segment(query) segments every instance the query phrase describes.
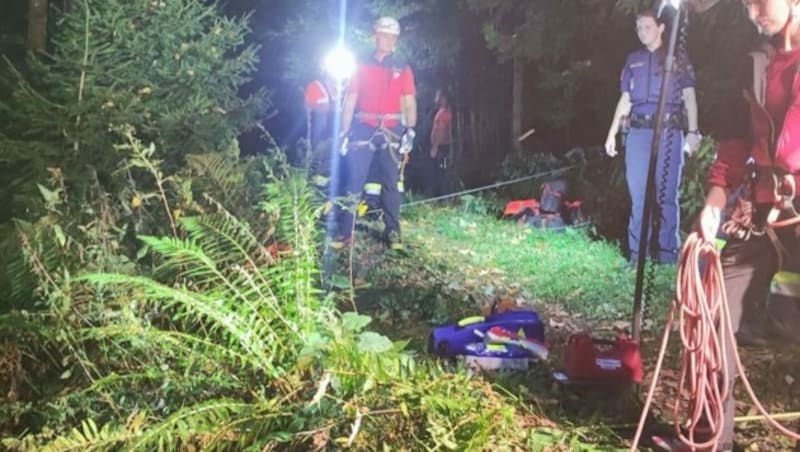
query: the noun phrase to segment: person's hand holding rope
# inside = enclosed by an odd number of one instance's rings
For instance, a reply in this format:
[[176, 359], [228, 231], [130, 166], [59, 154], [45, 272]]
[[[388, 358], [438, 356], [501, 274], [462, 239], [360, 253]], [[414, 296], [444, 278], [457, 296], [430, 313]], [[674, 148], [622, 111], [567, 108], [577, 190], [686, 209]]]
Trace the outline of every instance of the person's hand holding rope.
[[721, 209], [707, 204], [700, 213], [698, 224], [698, 229], [702, 239], [709, 242], [714, 243], [721, 221]]

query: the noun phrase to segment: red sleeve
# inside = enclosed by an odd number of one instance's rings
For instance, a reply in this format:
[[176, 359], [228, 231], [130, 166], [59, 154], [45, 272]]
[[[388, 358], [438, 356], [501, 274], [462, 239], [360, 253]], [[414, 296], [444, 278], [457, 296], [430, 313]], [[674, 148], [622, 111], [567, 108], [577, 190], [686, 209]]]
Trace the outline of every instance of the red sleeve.
[[750, 156], [750, 146], [748, 140], [744, 139], [732, 139], [719, 142], [717, 150], [717, 157], [709, 169], [708, 182], [709, 186], [718, 186], [730, 189], [739, 186], [744, 180], [746, 169], [746, 163]]
[[315, 109], [327, 106], [329, 100], [327, 94], [321, 89], [319, 81], [313, 81], [306, 87], [305, 96], [306, 107], [310, 109]]
[[449, 133], [449, 129], [452, 118], [451, 113], [448, 109], [439, 109], [436, 114], [434, 120], [434, 125], [435, 129], [440, 129], [447, 130], [447, 133]]
[[412, 69], [410, 67], [406, 67], [403, 72], [403, 83], [402, 94], [415, 96], [416, 92], [414, 76]]
[[441, 120], [443, 126], [449, 126], [452, 120], [452, 115], [450, 109], [446, 109], [442, 111], [442, 115]]

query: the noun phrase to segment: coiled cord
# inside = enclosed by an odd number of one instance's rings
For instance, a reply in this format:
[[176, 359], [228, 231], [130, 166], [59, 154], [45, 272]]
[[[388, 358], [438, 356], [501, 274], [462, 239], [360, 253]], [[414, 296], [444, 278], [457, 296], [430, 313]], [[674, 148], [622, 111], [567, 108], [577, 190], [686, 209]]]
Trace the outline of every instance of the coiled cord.
[[[665, 327], [655, 371], [631, 450], [635, 451], [639, 443], [658, 382], [664, 359], [675, 314], [679, 314], [679, 329], [682, 341], [681, 378], [674, 406], [674, 414], [676, 434], [684, 444], [693, 450], [716, 449], [723, 434], [724, 420], [723, 402], [730, 396], [731, 384], [735, 375], [729, 374], [728, 347], [732, 347], [736, 368], [747, 392], [757, 410], [774, 429], [795, 440], [800, 440], [800, 434], [790, 430], [775, 420], [766, 410], [756, 396], [747, 378], [737, 348], [724, 285], [723, 269], [719, 253], [714, 244], [702, 239], [696, 231], [688, 237], [681, 253], [677, 277], [677, 290]], [[687, 422], [681, 426], [681, 407], [688, 416]], [[698, 429], [706, 439], [698, 439], [695, 434]], [[701, 261], [705, 267], [701, 273]]]

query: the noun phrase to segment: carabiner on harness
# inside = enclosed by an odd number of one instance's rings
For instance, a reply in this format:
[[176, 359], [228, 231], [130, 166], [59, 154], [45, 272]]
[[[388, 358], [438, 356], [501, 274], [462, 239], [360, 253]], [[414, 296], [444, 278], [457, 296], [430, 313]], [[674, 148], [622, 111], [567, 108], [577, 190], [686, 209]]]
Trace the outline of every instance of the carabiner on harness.
[[[800, 223], [800, 213], [798, 213], [794, 205], [797, 190], [795, 178], [793, 174], [784, 174], [780, 175], [773, 173], [774, 198], [775, 202], [767, 217], [767, 226], [773, 228], [780, 228], [789, 226]], [[782, 213], [788, 213], [789, 217], [783, 220], [778, 220]]]

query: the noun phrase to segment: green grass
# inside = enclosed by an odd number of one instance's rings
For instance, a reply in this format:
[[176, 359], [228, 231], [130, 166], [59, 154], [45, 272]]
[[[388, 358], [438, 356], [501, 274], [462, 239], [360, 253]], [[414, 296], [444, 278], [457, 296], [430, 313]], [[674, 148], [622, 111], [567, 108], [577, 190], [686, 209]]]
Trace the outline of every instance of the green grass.
[[[451, 208], [420, 207], [406, 213], [407, 221], [405, 236], [413, 248], [416, 259], [447, 263], [447, 271], [456, 279], [477, 277], [478, 291], [486, 295], [501, 294], [518, 289], [523, 297], [540, 304], [558, 305], [578, 314], [597, 319], [620, 319], [630, 315], [635, 285], [635, 271], [626, 268], [626, 262], [617, 245], [591, 238], [587, 230], [571, 229], [558, 232], [539, 230], [482, 214]], [[652, 286], [652, 311], [659, 314], [665, 311], [672, 296], [675, 274], [674, 266], [657, 266], [655, 270], [655, 282]]]

